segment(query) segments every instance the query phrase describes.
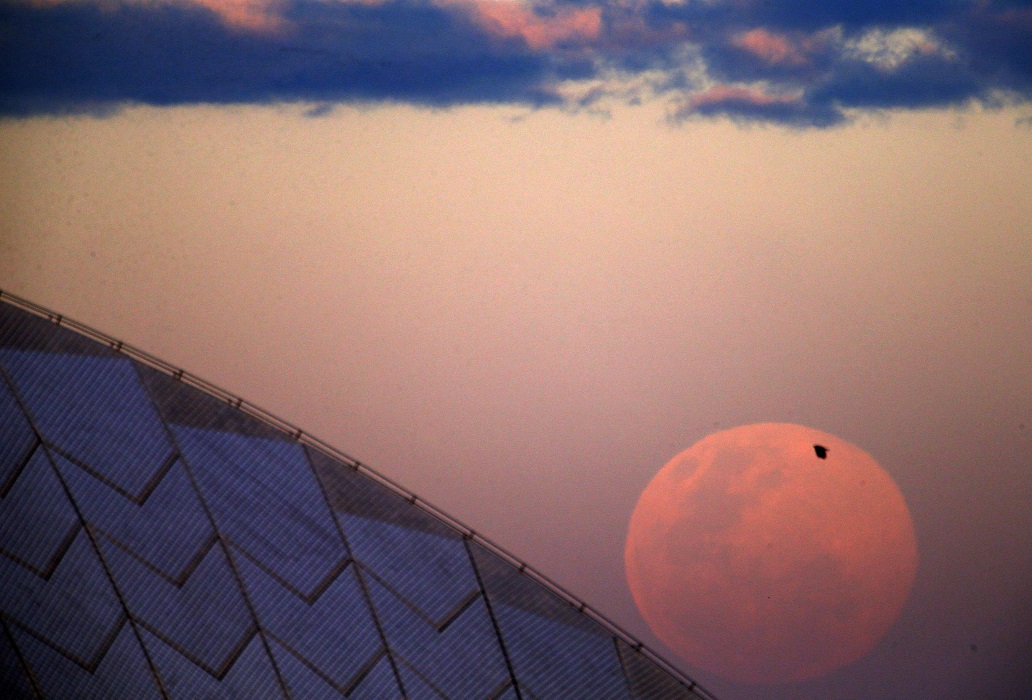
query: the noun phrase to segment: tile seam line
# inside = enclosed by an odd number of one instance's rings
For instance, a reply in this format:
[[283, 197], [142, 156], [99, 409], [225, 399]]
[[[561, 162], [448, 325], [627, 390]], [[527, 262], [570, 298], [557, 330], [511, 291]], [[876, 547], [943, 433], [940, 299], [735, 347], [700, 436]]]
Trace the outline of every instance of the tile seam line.
[[0, 288], [0, 301], [79, 333], [106, 346], [116, 353], [125, 355], [165, 374], [196, 388], [260, 421], [297, 442], [344, 463], [414, 504], [463, 536], [480, 544], [569, 604], [576, 610], [604, 628], [671, 675], [687, 689], [707, 700], [717, 700], [712, 694], [657, 652], [642, 642], [605, 615], [529, 564], [451, 515], [422, 499], [399, 483], [323, 440], [308, 433], [259, 406], [200, 377], [94, 328]]
[[[189, 484], [214, 535], [214, 542], [211, 552], [217, 547], [224, 557], [229, 572], [251, 621], [251, 635], [224, 669], [224, 674], [217, 679], [221, 682], [245, 651], [247, 647], [257, 636], [267, 656], [277, 684], [286, 700], [293, 700], [294, 696], [274, 655], [265, 630], [250, 592], [245, 583], [238, 564], [231, 549], [229, 537], [223, 531], [206, 494], [201, 488], [190, 460], [185, 455], [179, 440], [152, 392], [145, 387], [138, 367], [133, 367], [134, 372], [160, 422], [167, 441], [179, 456], [179, 461]], [[121, 353], [122, 343], [115, 351]]]
[[[122, 619], [110, 636], [96, 660], [96, 666], [90, 671], [91, 675], [100, 665], [124, 628], [127, 623], [137, 642], [152, 680], [162, 699], [168, 700], [169, 696], [152, 655], [145, 645], [141, 634], [121, 588], [116, 581], [108, 561], [101, 551], [96, 535], [91, 529], [83, 511], [78, 502], [74, 497], [65, 477], [61, 472], [50, 451], [43, 440], [43, 434], [28, 406], [13, 380], [4, 368], [0, 366], [0, 380], [6, 384], [38, 441], [36, 449], [41, 449], [49, 467], [79, 522], [74, 538], [77, 538], [81, 529], [88, 541], [90, 547], [100, 566], [102, 575], [106, 577], [116, 600], [121, 609]], [[55, 565], [54, 572], [60, 565], [60, 559]], [[68, 544], [69, 550], [73, 543], [73, 538]], [[40, 694], [44, 695], [40, 686]]]
[[326, 485], [314, 463], [310, 454], [311, 446], [302, 445], [301, 452], [313, 480], [317, 486], [324, 505], [328, 510], [335, 529], [354, 570], [355, 577], [363, 600], [369, 612], [371, 620], [383, 647], [383, 653], [387, 660], [400, 692], [405, 698], [406, 689], [399, 669], [395, 651], [392, 647], [381, 620], [381, 616], [375, 605], [369, 590], [369, 585], [361, 564], [355, 555], [350, 539], [341, 524], [339, 516], [331, 503]]
[[44, 700], [44, 695], [35, 676], [31, 667], [28, 663], [23, 652], [17, 645], [10, 629], [8, 620], [0, 615], [0, 632], [10, 647], [14, 652], [20, 665], [23, 676], [27, 683], [36, 700]]
[[[489, 598], [484, 580], [471, 548], [469, 539], [464, 538], [463, 545], [482, 595], [484, 599], [486, 608], [495, 634], [498, 639], [500, 648], [517, 700], [524, 700], [509, 650], [501, 631], [501, 627], [494, 610], [492, 602]], [[624, 673], [625, 679], [628, 674]]]

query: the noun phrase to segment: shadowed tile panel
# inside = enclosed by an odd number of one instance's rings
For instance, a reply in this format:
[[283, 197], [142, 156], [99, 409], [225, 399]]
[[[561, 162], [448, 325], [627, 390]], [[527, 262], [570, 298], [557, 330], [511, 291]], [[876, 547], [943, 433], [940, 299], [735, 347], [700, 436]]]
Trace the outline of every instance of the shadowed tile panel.
[[303, 595], [310, 596], [347, 555], [303, 452], [297, 444], [226, 432], [179, 426], [171, 426], [187, 463], [192, 472], [221, 532], [237, 546], [246, 551]]
[[0, 499], [0, 551], [28, 566], [41, 576], [47, 575], [65, 553], [81, 524], [56, 475], [44, 449], [37, 449], [4, 498]]
[[463, 541], [455, 538], [442, 538], [420, 531], [394, 525], [380, 521], [339, 514], [340, 521], [356, 558], [395, 591], [418, 609], [432, 624], [441, 625], [473, 596], [480, 592]]
[[0, 300], [0, 348], [11, 348], [43, 352], [62, 353], [115, 357], [117, 353], [110, 348], [70, 329], [61, 327], [49, 320], [42, 318], [9, 304], [6, 300]]
[[461, 535], [417, 506], [367, 476], [319, 451], [305, 447], [306, 451], [316, 474], [326, 492], [328, 501], [335, 512], [357, 516], [371, 520], [377, 520], [395, 525], [436, 535], [442, 538], [461, 539]]
[[0, 622], [0, 697], [12, 700], [21, 700], [25, 698], [37, 698], [26, 673], [25, 669], [14, 647], [10, 641], [9, 632], [1, 619]]
[[348, 697], [351, 700], [398, 700], [402, 695], [394, 671], [388, 658], [384, 656], [375, 664]]
[[6, 557], [0, 556], [0, 592], [0, 610], [11, 619], [86, 664], [91, 663], [105, 651], [115, 632], [124, 622], [124, 612], [85, 532], [81, 529], [49, 579], [45, 580]]
[[161, 677], [163, 685], [172, 700], [193, 700], [201, 698], [215, 698], [230, 700], [273, 700], [285, 698], [270, 660], [259, 638], [255, 636], [233, 661], [222, 676], [216, 677], [194, 664], [155, 636], [144, 630], [142, 636]]
[[0, 373], [0, 497], [5, 495], [25, 464], [29, 454], [38, 441], [4, 377]]
[[126, 359], [5, 349], [0, 351], [0, 360], [45, 441], [83, 464], [114, 486], [133, 496], [139, 496], [173, 454], [158, 416], [139, 384], [132, 363]]
[[165, 421], [169, 424], [227, 432], [285, 442], [292, 442], [287, 435], [246, 414], [237, 408], [171, 376], [136, 361], [136, 369], [142, 385], [154, 402]]
[[81, 512], [88, 523], [172, 579], [179, 579], [196, 561], [201, 549], [209, 545], [214, 533], [198, 499], [181, 465], [174, 463], [146, 500], [139, 504], [129, 500], [75, 465], [57, 455], [55, 460]]
[[616, 652], [613, 636], [567, 603], [547, 593], [541, 585], [478, 545], [470, 545], [517, 678], [540, 698], [628, 698], [628, 690]]
[[698, 695], [686, 686], [651, 662], [639, 652], [620, 639], [616, 640], [619, 655], [627, 676], [632, 698], [636, 700], [703, 700], [702, 696]]
[[308, 661], [339, 688], [348, 689], [356, 685], [358, 675], [383, 654], [383, 645], [363, 596], [352, 565], [343, 570], [315, 602], [309, 605], [245, 558], [238, 558], [238, 567], [262, 626], [272, 635]]
[[254, 633], [252, 619], [220, 547], [212, 547], [185, 583], [180, 588], [120, 548], [102, 539], [100, 543], [101, 549], [131, 614], [145, 626], [214, 672], [220, 672]]
[[[370, 593], [391, 648], [445, 695], [456, 698], [485, 698], [509, 681], [510, 676], [504, 662], [499, 645], [482, 599], [477, 599], [440, 631], [427, 623], [400, 600], [375, 580], [369, 583]], [[408, 682], [404, 681], [408, 692]]]
[[421, 677], [419, 673], [409, 666], [405, 664], [401, 664], [399, 670], [403, 682], [405, 686], [405, 696], [406, 700], [447, 700], [447, 696], [439, 692]]
[[158, 699], [161, 695], [137, 639], [130, 626], [125, 624], [95, 669], [86, 669], [29, 635], [19, 631], [14, 632], [15, 637], [47, 698], [73, 698], [87, 700], [109, 700], [113, 698]]

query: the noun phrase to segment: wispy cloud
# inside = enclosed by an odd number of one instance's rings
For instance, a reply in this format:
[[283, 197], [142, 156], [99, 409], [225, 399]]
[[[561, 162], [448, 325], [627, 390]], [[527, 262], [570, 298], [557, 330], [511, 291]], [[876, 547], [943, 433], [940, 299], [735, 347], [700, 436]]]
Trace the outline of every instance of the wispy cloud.
[[475, 103], [501, 103], [578, 108], [589, 93], [591, 100], [670, 100], [677, 119], [721, 117], [805, 126], [829, 126], [848, 120], [856, 111], [1030, 102], [1032, 98], [1032, 0], [915, 0], [897, 3], [860, 3], [853, 0], [700, 0], [669, 1], [513, 0], [0, 0], [0, 113], [12, 116], [46, 113], [108, 112], [128, 103], [157, 105], [301, 102], [324, 106], [346, 102], [402, 102], [435, 106]]

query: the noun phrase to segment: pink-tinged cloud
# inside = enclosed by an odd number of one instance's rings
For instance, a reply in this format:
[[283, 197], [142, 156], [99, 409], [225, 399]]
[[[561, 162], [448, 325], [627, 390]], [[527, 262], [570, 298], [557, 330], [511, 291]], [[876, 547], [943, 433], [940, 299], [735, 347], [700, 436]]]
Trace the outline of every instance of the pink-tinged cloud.
[[[278, 0], [156, 0], [150, 4], [159, 5], [163, 4], [188, 6], [198, 5], [213, 11], [227, 26], [256, 31], [268, 31], [282, 27], [283, 21], [278, 12]], [[26, 4], [38, 7], [45, 7], [71, 3], [90, 2], [90, 0], [27, 0]], [[128, 4], [145, 4], [148, 0], [123, 0]]]
[[757, 120], [792, 125], [818, 125], [827, 126], [839, 123], [845, 118], [835, 110], [817, 108], [807, 103], [804, 92], [777, 93], [758, 88], [738, 85], [721, 84], [687, 97], [671, 116], [676, 121], [697, 117], [725, 116], [741, 120]]
[[584, 43], [597, 39], [602, 31], [601, 9], [597, 7], [563, 8], [547, 16], [537, 15], [530, 6], [508, 0], [472, 0], [461, 4], [468, 6], [471, 17], [485, 30], [498, 36], [522, 38], [531, 49], [544, 50], [562, 43]]
[[282, 25], [282, 19], [277, 13], [275, 0], [182, 0], [201, 5], [217, 13], [227, 25], [252, 30], [259, 31], [276, 29]]
[[766, 107], [782, 105], [791, 106], [799, 103], [799, 98], [794, 96], [771, 94], [758, 89], [739, 86], [719, 85], [690, 97], [686, 105], [688, 111], [696, 111], [702, 108], [724, 105]]
[[[433, 4], [443, 7], [461, 7], [484, 29], [498, 36], [522, 38], [531, 49], [538, 50], [550, 49], [560, 43], [589, 41], [598, 37], [602, 29], [601, 12], [599, 7], [563, 9], [547, 16], [537, 15], [531, 7], [516, 0], [431, 0]], [[169, 0], [167, 1], [199, 4], [215, 12], [230, 26], [260, 31], [279, 27], [284, 23], [277, 11], [276, 0]], [[380, 5], [387, 0], [336, 0], [337, 2], [370, 5]], [[62, 0], [40, 0], [44, 2], [53, 2]]]
[[748, 52], [771, 65], [797, 66], [805, 65], [808, 61], [803, 48], [784, 35], [772, 33], [760, 27], [738, 35], [732, 39], [732, 44], [738, 48]]

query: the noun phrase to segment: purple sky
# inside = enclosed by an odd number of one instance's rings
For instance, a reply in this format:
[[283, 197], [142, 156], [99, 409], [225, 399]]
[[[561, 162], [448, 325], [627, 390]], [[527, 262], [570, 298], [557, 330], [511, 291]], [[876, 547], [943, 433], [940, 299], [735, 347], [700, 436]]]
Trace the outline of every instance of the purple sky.
[[[157, 5], [184, 36], [202, 36], [213, 56], [263, 58], [271, 40], [299, 22], [325, 42], [387, 52], [381, 72], [307, 92], [212, 79], [165, 84], [161, 100], [140, 95], [145, 81], [91, 61], [80, 82], [0, 71], [0, 144], [0, 286], [128, 341], [259, 404], [392, 477], [524, 558], [666, 654], [635, 610], [622, 571], [627, 523], [639, 493], [668, 459], [715, 429], [765, 421], [802, 423], [837, 435], [870, 452], [895, 479], [913, 513], [921, 559], [913, 594], [897, 625], [869, 657], [812, 683], [767, 688], [733, 684], [681, 664], [721, 698], [827, 699], [864, 697], [1015, 698], [1032, 681], [1026, 659], [1032, 620], [1032, 192], [1027, 49], [1009, 53], [1003, 32], [995, 52], [972, 50], [986, 12], [1027, 28], [1028, 6], [929, 2], [921, 16], [864, 19], [841, 3], [783, 3], [782, 9], [720, 14], [721, 5], [559, 5], [534, 13], [520, 5], [392, 3], [366, 6], [365, 21], [405, 43], [320, 34], [314, 28], [342, 26], [314, 11], [362, 13], [341, 3], [246, 4], [220, 18], [197, 5]], [[24, 34], [98, 20], [83, 3], [6, 5], [0, 19]], [[497, 75], [435, 72], [447, 85], [403, 71], [419, 48], [454, 67], [474, 55]], [[129, 27], [163, 26], [135, 4], [113, 13], [107, 47], [133, 47], [120, 19], [143, 12]], [[713, 9], [680, 38], [661, 33], [692, 7]], [[454, 36], [446, 56], [418, 38], [442, 20]], [[615, 32], [636, 17], [658, 46]], [[928, 90], [899, 89], [902, 71]], [[294, 77], [322, 69], [296, 58]], [[163, 53], [149, 75], [172, 71]], [[853, 101], [827, 95], [849, 83]], [[407, 93], [385, 76], [411, 79]]]

